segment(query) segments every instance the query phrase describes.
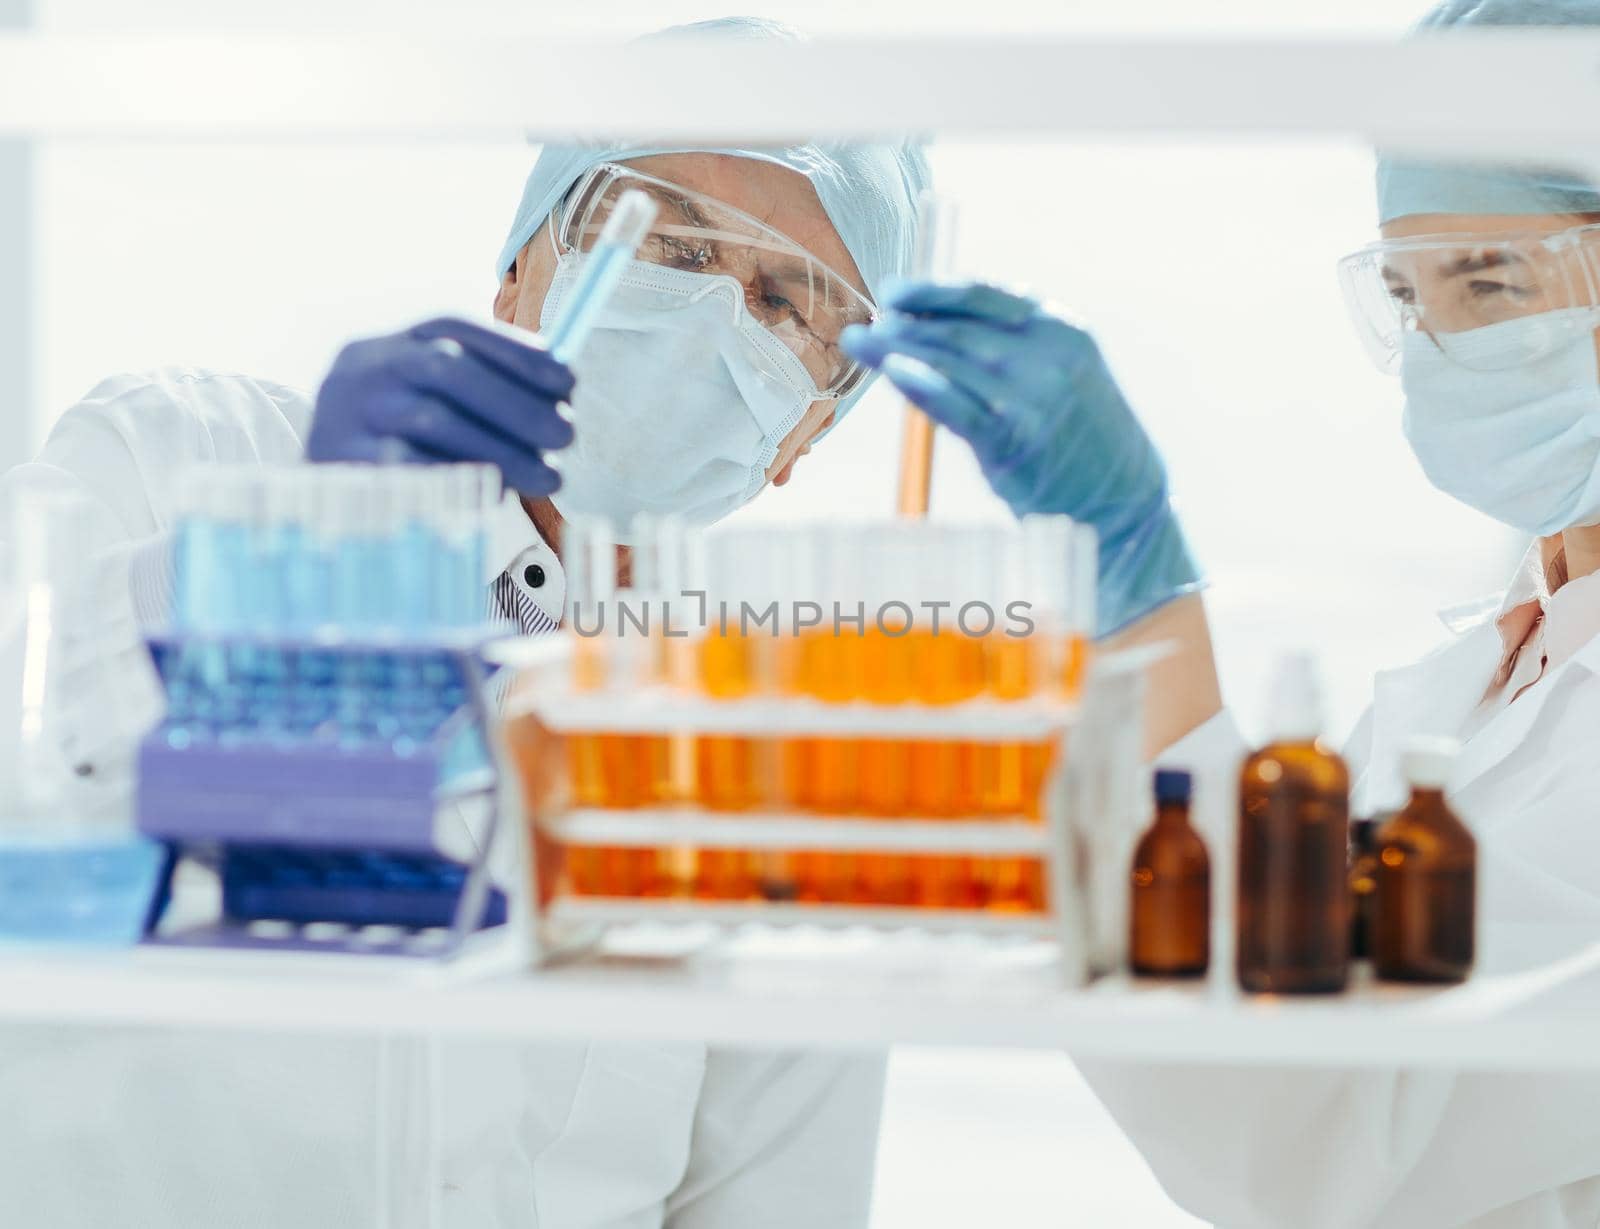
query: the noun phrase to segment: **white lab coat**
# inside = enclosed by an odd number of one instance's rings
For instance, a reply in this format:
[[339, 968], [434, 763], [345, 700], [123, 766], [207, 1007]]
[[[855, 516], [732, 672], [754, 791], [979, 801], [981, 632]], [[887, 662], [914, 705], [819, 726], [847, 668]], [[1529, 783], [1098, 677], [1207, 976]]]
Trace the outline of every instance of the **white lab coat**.
[[[1328, 1071], [1144, 1067], [1085, 1061], [1082, 1070], [1174, 1199], [1190, 1211], [1227, 1229], [1591, 1229], [1600, 1224], [1600, 1078], [1592, 1075], [1460, 1074], [1438, 1071]], [[1477, 705], [1495, 678], [1503, 649], [1490, 602], [1473, 617], [1446, 617], [1459, 634], [1442, 648], [1411, 666], [1378, 674], [1373, 703], [1347, 747], [1358, 813], [1398, 805], [1407, 796], [1399, 771], [1400, 744], [1411, 734], [1459, 734], [1473, 728], [1450, 782], [1451, 800], [1479, 840], [1480, 920], [1600, 925], [1600, 827], [1595, 821], [1600, 772], [1594, 733], [1600, 729], [1600, 638], [1593, 639], [1485, 721]], [[1196, 814], [1214, 848], [1231, 861], [1236, 774], [1245, 746], [1226, 712], [1175, 746], [1167, 757], [1199, 772]]]
[[[883, 1075], [883, 1056], [724, 1052], [698, 1044], [441, 1044], [430, 1054], [423, 1042], [80, 1028], [11, 1028], [0, 1033], [0, 1180], [5, 1223], [36, 1229], [286, 1229], [423, 1226], [435, 1200], [441, 1225], [478, 1229], [789, 1229], [862, 1226], [867, 1220]], [[101, 520], [94, 578], [99, 637], [76, 645], [73, 665], [83, 685], [72, 738], [99, 804], [126, 806], [128, 737], [149, 717], [153, 686], [138, 646], [139, 621], [158, 616], [172, 584], [162, 535], [172, 520], [178, 473], [187, 465], [220, 462], [290, 463], [300, 458], [311, 404], [292, 390], [236, 376], [171, 370], [107, 380], [63, 417], [37, 460], [0, 477], [0, 498], [18, 490], [77, 490], [95, 499]], [[494, 568], [541, 559], [557, 582], [534, 596], [560, 612], [559, 570], [520, 511], [508, 521]]]

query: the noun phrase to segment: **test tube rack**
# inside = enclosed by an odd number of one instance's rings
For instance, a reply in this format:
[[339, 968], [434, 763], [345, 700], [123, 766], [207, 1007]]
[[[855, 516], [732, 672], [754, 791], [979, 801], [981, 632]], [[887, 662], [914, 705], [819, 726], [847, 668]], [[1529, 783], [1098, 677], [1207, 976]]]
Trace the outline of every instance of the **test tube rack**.
[[[1131, 654], [1097, 660], [1080, 702], [981, 700], [939, 707], [828, 703], [776, 696], [719, 701], [646, 686], [629, 694], [597, 693], [570, 686], [570, 645], [562, 638], [520, 643], [509, 655], [523, 666], [508, 707], [508, 745], [522, 776], [532, 837], [528, 842], [536, 928], [534, 950], [547, 956], [600, 937], [613, 928], [642, 924], [707, 924], [725, 931], [747, 926], [845, 928], [1053, 939], [1063, 981], [1071, 986], [1121, 966], [1125, 947], [1127, 859], [1147, 811], [1143, 774], [1144, 657]], [[600, 734], [692, 739], [704, 737], [778, 740], [811, 737], [994, 744], [1049, 739], [1058, 748], [1034, 816], [835, 816], [777, 810], [717, 811], [693, 807], [575, 807], [559, 784], [563, 740]], [[564, 851], [574, 846], [797, 854], [813, 853], [955, 858], [1037, 858], [1044, 869], [1042, 907], [1032, 912], [757, 899], [717, 902], [683, 895], [607, 897], [575, 894], [561, 881]]]
[[[512, 921], [518, 895], [493, 884], [491, 872], [498, 844], [506, 839], [504, 782], [495, 726], [486, 697], [489, 671], [480, 652], [503, 628], [436, 634], [427, 640], [177, 632], [150, 636], [146, 645], [168, 696], [168, 713], [140, 746], [136, 818], [143, 833], [166, 844], [172, 855], [161, 901], [169, 899], [172, 875], [188, 860], [213, 868], [222, 881], [220, 916], [177, 921], [145, 941], [170, 945], [443, 957], [466, 952], [480, 932]], [[354, 740], [316, 731], [197, 729], [196, 707], [213, 715], [232, 670], [259, 673], [263, 659], [285, 674], [311, 668], [324, 678], [406, 675], [426, 702], [407, 728]]]

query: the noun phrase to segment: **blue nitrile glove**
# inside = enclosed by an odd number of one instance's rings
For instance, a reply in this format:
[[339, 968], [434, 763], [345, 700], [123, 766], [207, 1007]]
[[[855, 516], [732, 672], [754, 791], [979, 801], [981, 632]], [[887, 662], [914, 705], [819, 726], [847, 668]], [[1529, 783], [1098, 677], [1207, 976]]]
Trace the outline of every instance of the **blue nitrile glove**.
[[548, 494], [560, 486], [559, 475], [545, 463], [544, 454], [570, 445], [574, 431], [559, 407], [575, 385], [571, 370], [537, 345], [531, 335], [527, 341], [461, 319], [433, 319], [396, 334], [350, 343], [340, 352], [319, 391], [306, 454], [311, 461], [478, 462], [498, 466], [506, 486], [530, 497]]
[[1190, 555], [1169, 499], [1163, 461], [1119, 390], [1092, 338], [1032, 301], [988, 285], [902, 282], [886, 296], [886, 315], [869, 326], [851, 326], [841, 339], [849, 355], [879, 370], [911, 401], [969, 443], [991, 485], [1018, 516], [1034, 513], [1064, 514], [1093, 527], [1099, 535], [1098, 633], [1105, 636], [1200, 585], [1200, 572]]

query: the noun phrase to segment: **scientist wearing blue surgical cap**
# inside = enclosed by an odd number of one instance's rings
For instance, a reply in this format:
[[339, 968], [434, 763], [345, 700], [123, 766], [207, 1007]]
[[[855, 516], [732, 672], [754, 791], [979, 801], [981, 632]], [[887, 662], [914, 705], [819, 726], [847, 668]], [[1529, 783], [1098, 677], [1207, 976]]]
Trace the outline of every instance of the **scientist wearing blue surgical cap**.
[[[605, 145], [547, 146], [536, 161], [498, 261], [494, 314], [500, 322], [531, 333], [547, 331], [571, 292], [604, 219], [625, 191], [642, 190], [657, 208], [655, 221], [570, 371], [547, 353], [462, 321], [436, 321], [393, 337], [357, 343], [342, 354], [321, 390], [308, 450], [313, 460], [362, 460], [403, 453], [405, 459], [490, 461], [498, 465], [548, 543], [554, 543], [563, 517], [607, 516], [625, 540], [636, 516], [672, 514], [706, 525], [745, 504], [769, 483], [783, 485], [814, 441], [860, 398], [873, 373], [840, 346], [845, 329], [874, 319], [878, 295], [911, 262], [917, 196], [928, 183], [926, 161], [914, 145], [875, 144], [703, 149]], [[660, 32], [645, 41], [665, 43], [687, 36], [740, 40], [797, 38], [784, 27], [754, 19], [728, 19]]]
[[[279, 384], [235, 374], [174, 367], [112, 377], [60, 416], [36, 460], [0, 476], [0, 544], [12, 498], [89, 500], [99, 548], [81, 559], [95, 623], [73, 660], [74, 700], [52, 717], [101, 799], [124, 789], [151, 712], [127, 699], [149, 685], [138, 625], [166, 626], [173, 601], [173, 544], [185, 472], [209, 464], [290, 466], [305, 460], [493, 463], [513, 493], [495, 510], [480, 562], [485, 615], [535, 634], [555, 629], [565, 606], [558, 529], [562, 515], [672, 513], [709, 523], [790, 474], [809, 444], [860, 397], [870, 373], [840, 347], [844, 331], [873, 317], [885, 284], [908, 267], [925, 162], [916, 148], [884, 144], [750, 149], [546, 148], [537, 160], [495, 271], [494, 322], [439, 319], [343, 348], [314, 399]], [[865, 1229], [886, 1061], [882, 1053], [731, 1050], [689, 1040], [660, 1044], [442, 1045], [427, 1055], [375, 1042], [60, 1035], [30, 1047], [27, 1062], [0, 1063], [4, 1103], [100, 1106], [107, 1083], [117, 1087], [121, 1117], [64, 1131], [13, 1131], [0, 1148], [0, 1177], [15, 1224], [212, 1226], [226, 1204], [230, 1228], [373, 1223], [396, 1199], [475, 1228], [668, 1226], [672, 1229]], [[557, 315], [610, 208], [630, 189], [646, 193], [658, 211], [615, 296], [570, 371], [533, 337]], [[375, 1183], [371, 1163], [397, 1123], [429, 1108], [405, 1095], [430, 1084], [440, 1089], [430, 1128], [436, 1165]], [[709, 27], [724, 39], [793, 37], [763, 22], [739, 21]]]

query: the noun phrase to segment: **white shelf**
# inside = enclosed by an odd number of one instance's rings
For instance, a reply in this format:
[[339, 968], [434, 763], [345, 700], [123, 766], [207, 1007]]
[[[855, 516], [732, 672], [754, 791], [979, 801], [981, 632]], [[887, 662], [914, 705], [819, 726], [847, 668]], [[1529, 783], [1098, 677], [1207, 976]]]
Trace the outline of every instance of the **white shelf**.
[[581, 897], [567, 897], [549, 907], [546, 916], [557, 924], [621, 926], [637, 925], [793, 928], [821, 930], [861, 930], [915, 928], [927, 934], [994, 936], [1001, 935], [1050, 938], [1055, 924], [1049, 917], [1035, 914], [931, 909], [764, 902], [707, 902], [694, 900]]
[[605, 810], [581, 809], [543, 822], [550, 835], [565, 843], [630, 847], [691, 846], [703, 848], [894, 852], [934, 854], [1043, 855], [1048, 849], [1049, 828], [1041, 822], [994, 819], [903, 819], [881, 820], [772, 812], [755, 815], [684, 810]]
[[1038, 741], [1059, 735], [1072, 724], [1075, 710], [1065, 705], [974, 701], [944, 706], [905, 705], [831, 704], [800, 698], [715, 701], [666, 690], [639, 689], [601, 692], [566, 691], [540, 696], [530, 709], [547, 729], [562, 733], [701, 734], [763, 737], [842, 736], [996, 743]]
[[[1466, 149], [1532, 159], [1594, 148], [1593, 116], [1600, 110], [1600, 37], [1584, 30], [1449, 31], [1411, 40], [1378, 37], [1106, 38], [1051, 32], [832, 37], [805, 42], [742, 45], [735, 57], [718, 40], [674, 40], [669, 47], [503, 35], [420, 37], [53, 33], [0, 35], [0, 133], [53, 137], [216, 138], [237, 141], [388, 138], [525, 140], [616, 135], [645, 141], [788, 142], [797, 135], [874, 139], [887, 132], [928, 132], [955, 139], [1009, 140], [1084, 134], [1228, 134], [1278, 140], [1297, 134], [1373, 139], [1393, 148]], [[1497, 90], [1462, 90], [1461, 81], [1494, 80]], [[815, 90], [818, 80], [851, 81], [849, 90]]]
[[560, 1039], [699, 1040], [728, 1045], [862, 1048], [895, 1044], [1066, 1049], [1080, 1056], [1160, 1063], [1393, 1067], [1398, 1065], [1513, 1070], [1600, 1070], [1594, 1022], [1600, 1015], [1600, 942], [1589, 929], [1502, 928], [1485, 934], [1480, 972], [1464, 986], [1438, 990], [1370, 986], [1333, 999], [1242, 998], [1221, 969], [1210, 982], [1192, 986], [1134, 985], [1117, 978], [1078, 992], [1059, 987], [1051, 944], [789, 931], [757, 933], [683, 957], [681, 935], [634, 936], [629, 953], [591, 958], [540, 971], [438, 969], [398, 960], [143, 950], [71, 957], [12, 954], [0, 958], [0, 1021], [371, 1034], [382, 1032], [539, 1041]]

